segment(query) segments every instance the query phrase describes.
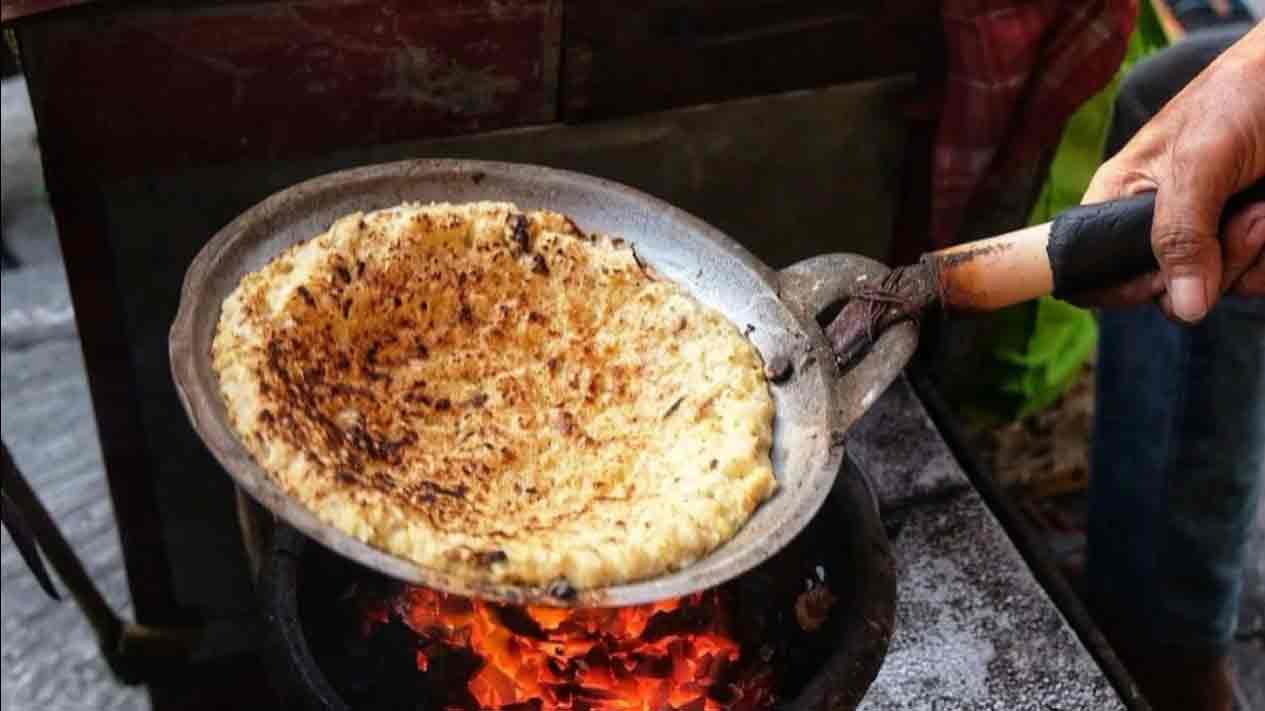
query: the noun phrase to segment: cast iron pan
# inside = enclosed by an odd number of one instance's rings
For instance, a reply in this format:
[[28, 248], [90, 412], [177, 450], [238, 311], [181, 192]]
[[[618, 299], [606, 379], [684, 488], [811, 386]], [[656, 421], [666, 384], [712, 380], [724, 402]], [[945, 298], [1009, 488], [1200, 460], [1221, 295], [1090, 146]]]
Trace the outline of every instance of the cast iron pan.
[[[565, 606], [624, 606], [677, 597], [714, 587], [758, 565], [794, 538], [812, 518], [836, 483], [843, 456], [843, 434], [896, 377], [916, 347], [917, 332], [913, 323], [900, 323], [884, 331], [875, 344], [841, 376], [816, 317], [845, 298], [860, 285], [878, 283], [890, 270], [878, 262], [854, 255], [827, 255], [809, 259], [779, 272], [767, 267], [732, 239], [702, 221], [651, 196], [610, 181], [550, 168], [492, 162], [424, 160], [365, 167], [316, 178], [279, 192], [238, 217], [206, 244], [189, 267], [168, 346], [175, 385], [196, 431], [237, 484], [276, 515], [311, 538], [356, 562], [401, 580], [452, 593], [514, 604], [532, 603]], [[523, 209], [545, 208], [569, 215], [584, 231], [606, 233], [629, 240], [641, 259], [745, 330], [767, 364], [789, 365], [790, 377], [772, 387], [776, 408], [772, 461], [779, 488], [732, 540], [683, 570], [660, 577], [558, 597], [541, 588], [476, 583], [391, 556], [324, 523], [286, 493], [258, 467], [229, 426], [209, 353], [222, 302], [245, 274], [260, 267], [290, 245], [322, 233], [338, 216], [389, 207], [406, 202], [508, 200]], [[886, 545], [869, 488], [844, 481], [849, 496], [858, 499], [858, 532]]]

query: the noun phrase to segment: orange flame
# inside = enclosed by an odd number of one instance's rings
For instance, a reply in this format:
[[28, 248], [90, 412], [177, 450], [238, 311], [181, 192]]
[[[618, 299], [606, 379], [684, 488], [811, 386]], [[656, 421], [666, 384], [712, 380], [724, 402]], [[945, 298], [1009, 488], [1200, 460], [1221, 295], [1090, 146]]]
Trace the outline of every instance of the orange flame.
[[[406, 588], [393, 604], [402, 621], [423, 639], [416, 656], [420, 673], [431, 668], [428, 643], [467, 649], [482, 659], [482, 665], [468, 682], [468, 690], [482, 709], [498, 709], [527, 702], [540, 711], [656, 711], [687, 708], [693, 711], [725, 711], [739, 706], [746, 710], [772, 706], [771, 680], [766, 673], [743, 684], [725, 680], [725, 672], [738, 663], [742, 652], [737, 642], [727, 634], [728, 620], [720, 595], [714, 591], [637, 607], [573, 609], [538, 607], [506, 608], [417, 587]], [[365, 618], [366, 629], [385, 620], [382, 608], [369, 608]], [[733, 699], [722, 704], [717, 698]]]

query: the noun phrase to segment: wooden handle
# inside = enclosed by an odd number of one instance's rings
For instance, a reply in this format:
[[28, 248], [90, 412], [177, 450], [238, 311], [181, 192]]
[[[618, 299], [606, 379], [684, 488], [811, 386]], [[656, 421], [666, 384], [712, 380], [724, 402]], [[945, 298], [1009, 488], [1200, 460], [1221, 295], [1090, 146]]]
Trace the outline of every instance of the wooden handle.
[[[936, 276], [943, 306], [964, 310], [993, 310], [1049, 294], [1062, 298], [1084, 292], [1112, 287], [1159, 268], [1150, 242], [1155, 193], [1147, 193], [1095, 204], [1077, 206], [1061, 212], [1053, 221], [988, 239], [967, 243], [924, 255], [923, 260]], [[1222, 224], [1249, 203], [1265, 201], [1265, 179], [1232, 197], [1223, 209]]]
[[992, 238], [966, 243], [924, 255], [922, 259], [936, 276], [942, 305], [947, 308], [970, 311], [990, 311], [1048, 294], [1053, 291], [1054, 279], [1047, 253], [1051, 223], [1045, 223]]

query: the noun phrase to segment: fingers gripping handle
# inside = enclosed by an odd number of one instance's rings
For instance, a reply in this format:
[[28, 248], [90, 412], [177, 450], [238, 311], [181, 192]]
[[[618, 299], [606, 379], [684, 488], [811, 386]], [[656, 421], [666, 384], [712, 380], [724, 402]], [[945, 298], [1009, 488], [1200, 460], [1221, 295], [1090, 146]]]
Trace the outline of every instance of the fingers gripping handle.
[[[1145, 193], [1132, 197], [1076, 207], [1060, 213], [1051, 223], [1046, 250], [1053, 276], [1054, 296], [1064, 298], [1081, 292], [1114, 286], [1159, 268], [1151, 242], [1151, 232], [1155, 202], [1155, 193]], [[1231, 198], [1223, 211], [1222, 223], [1244, 206], [1253, 202], [1265, 201], [1265, 180], [1260, 180], [1251, 187]]]

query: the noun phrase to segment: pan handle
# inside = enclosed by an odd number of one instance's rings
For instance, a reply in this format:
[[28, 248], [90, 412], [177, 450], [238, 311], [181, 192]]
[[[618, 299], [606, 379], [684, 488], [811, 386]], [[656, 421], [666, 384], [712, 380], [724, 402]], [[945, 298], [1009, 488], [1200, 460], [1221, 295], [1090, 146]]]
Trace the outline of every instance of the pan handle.
[[868, 283], [878, 283], [890, 270], [887, 266], [875, 260], [858, 255], [835, 253], [811, 257], [788, 267], [779, 272], [779, 291], [781, 298], [808, 318], [819, 320], [834, 307], [840, 306], [854, 294], [858, 287]]
[[[863, 286], [880, 283], [891, 270], [880, 262], [859, 255], [837, 253], [817, 256], [801, 261], [778, 273], [779, 296], [806, 321], [815, 321], [824, 327], [823, 318], [832, 317], [831, 310], [841, 306]], [[917, 347], [918, 329], [912, 321], [904, 321], [885, 329], [863, 357], [849, 362], [840, 372], [834, 388], [835, 406], [838, 415], [837, 426], [844, 432], [867, 410], [900, 374]]]

